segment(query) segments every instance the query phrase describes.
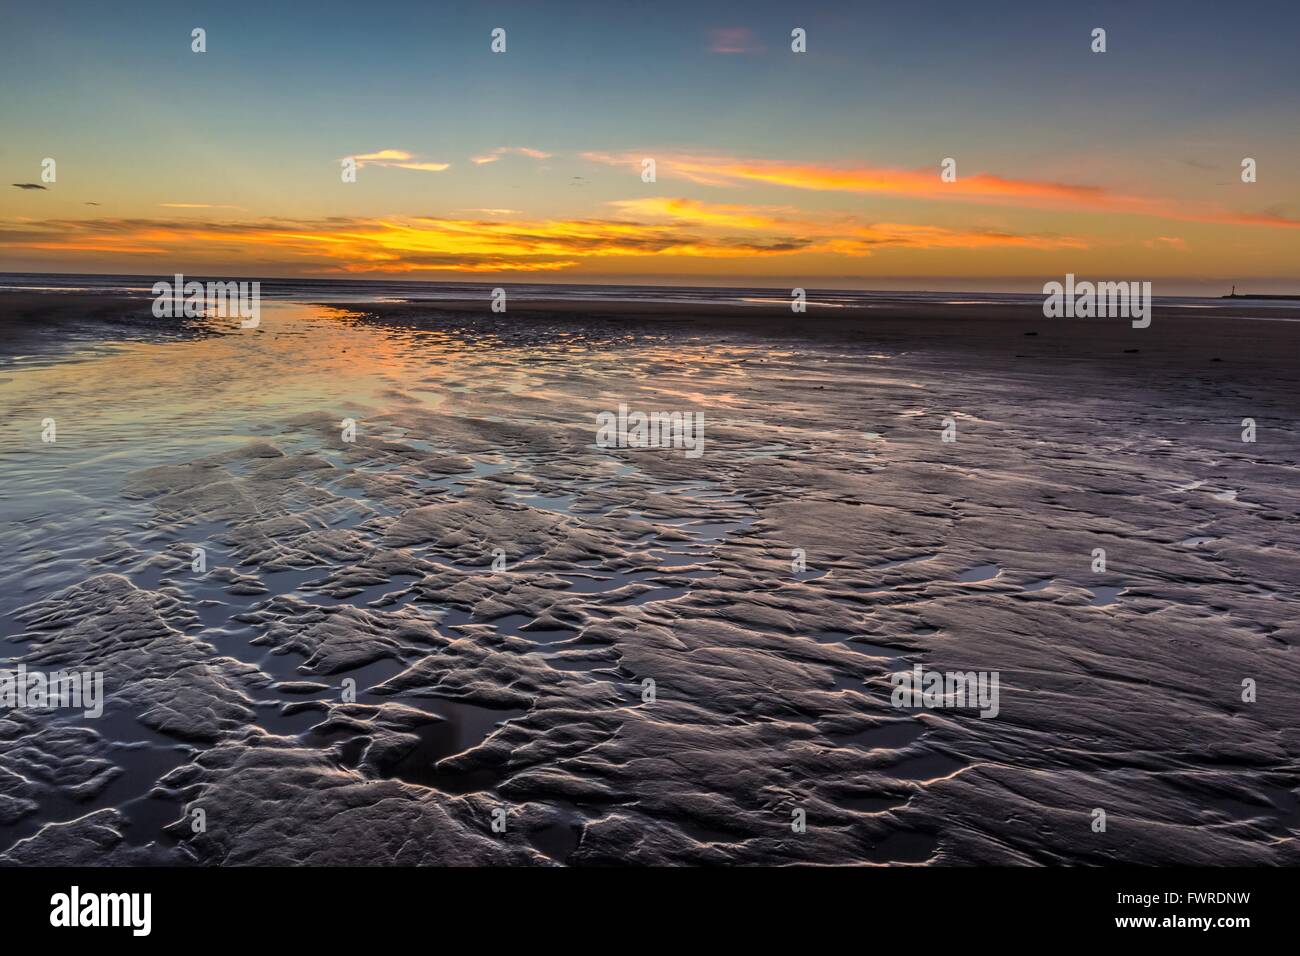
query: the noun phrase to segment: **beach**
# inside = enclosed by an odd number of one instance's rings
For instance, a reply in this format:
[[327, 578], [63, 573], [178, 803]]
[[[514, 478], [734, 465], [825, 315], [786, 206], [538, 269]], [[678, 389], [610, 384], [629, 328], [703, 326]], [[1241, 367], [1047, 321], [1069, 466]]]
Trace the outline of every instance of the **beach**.
[[[148, 299], [107, 292], [0, 292], [0, 354], [3, 667], [103, 673], [105, 714], [17, 707], [0, 719], [0, 863], [125, 865], [1102, 864], [1295, 865], [1300, 745], [1300, 520], [1295, 506], [1300, 304], [1158, 302], [1149, 329], [1118, 319], [1046, 319], [1034, 303], [875, 301], [858, 305], [731, 304], [527, 298], [495, 314], [486, 296], [425, 302], [273, 300], [259, 322], [155, 320]], [[621, 409], [699, 415], [701, 450], [597, 443], [598, 416]], [[893, 677], [922, 670], [997, 675], [997, 714], [935, 702], [897, 707]]]

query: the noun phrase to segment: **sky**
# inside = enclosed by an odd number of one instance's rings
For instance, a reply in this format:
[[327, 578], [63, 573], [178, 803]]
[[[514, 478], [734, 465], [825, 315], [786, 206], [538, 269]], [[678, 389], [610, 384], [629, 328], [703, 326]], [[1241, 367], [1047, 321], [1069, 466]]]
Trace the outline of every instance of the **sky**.
[[[19, 3], [2, 0], [0, 21], [0, 271], [347, 277], [503, 281], [696, 283], [879, 288], [1035, 288], [1068, 272], [1088, 278], [1155, 280], [1157, 291], [1300, 291], [1300, 5], [1289, 0], [1173, 3], [910, 2], [376, 3]], [[793, 29], [806, 31], [806, 53], [791, 50]], [[1241, 181], [1244, 158], [1255, 159], [1256, 182]], [[1094, 28], [1105, 29], [1106, 52], [1092, 52]], [[193, 29], [205, 30], [206, 52], [193, 52]], [[490, 49], [495, 28], [505, 30], [505, 52]], [[356, 161], [355, 182], [343, 181], [347, 159]], [[944, 160], [955, 160], [955, 179], [942, 178]], [[654, 159], [654, 182], [643, 178], [644, 160]]]

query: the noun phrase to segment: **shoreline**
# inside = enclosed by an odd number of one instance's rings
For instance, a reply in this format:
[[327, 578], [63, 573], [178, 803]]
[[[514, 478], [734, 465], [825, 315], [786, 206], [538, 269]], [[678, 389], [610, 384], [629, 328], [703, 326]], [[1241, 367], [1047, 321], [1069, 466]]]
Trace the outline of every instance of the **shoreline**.
[[467, 316], [504, 326], [518, 314], [536, 322], [587, 329], [617, 322], [620, 329], [659, 333], [669, 330], [682, 335], [714, 334], [777, 340], [935, 351], [998, 359], [1014, 364], [1040, 359], [1079, 362], [1137, 362], [1181, 369], [1251, 366], [1253, 372], [1281, 378], [1300, 379], [1300, 307], [1281, 321], [1252, 322], [1248, 336], [1232, 324], [1243, 320], [1227, 313], [1197, 308], [1155, 308], [1150, 328], [1134, 329], [1127, 319], [1048, 319], [1037, 306], [1011, 304], [999, 307], [915, 305], [819, 308], [813, 303], [806, 314], [792, 314], [786, 306], [666, 305], [649, 309], [644, 303], [615, 304], [532, 301], [508, 306], [508, 313], [493, 314], [487, 302], [466, 300], [453, 303], [370, 304], [335, 307], [377, 324], [419, 327], [453, 327]]
[[[1277, 309], [1279, 316], [1245, 317], [1237, 307], [1155, 306], [1149, 328], [1134, 329], [1127, 318], [1046, 318], [1037, 306], [1025, 304], [981, 305], [896, 302], [857, 306], [826, 306], [810, 301], [807, 313], [795, 314], [784, 304], [661, 303], [543, 300], [508, 301], [506, 313], [493, 313], [487, 299], [463, 299], [413, 302], [329, 303], [276, 299], [264, 305], [296, 304], [329, 309], [377, 326], [453, 329], [466, 324], [503, 333], [520, 324], [544, 333], [548, 328], [602, 332], [724, 336], [952, 353], [998, 358], [1014, 365], [1036, 360], [1149, 365], [1181, 369], [1251, 366], [1252, 376], [1293, 380], [1300, 377], [1300, 309]], [[63, 329], [76, 344], [189, 337], [224, 332], [210, 322], [154, 318], [150, 300], [121, 294], [0, 292], [0, 353], [47, 355], [59, 351], [49, 332]]]

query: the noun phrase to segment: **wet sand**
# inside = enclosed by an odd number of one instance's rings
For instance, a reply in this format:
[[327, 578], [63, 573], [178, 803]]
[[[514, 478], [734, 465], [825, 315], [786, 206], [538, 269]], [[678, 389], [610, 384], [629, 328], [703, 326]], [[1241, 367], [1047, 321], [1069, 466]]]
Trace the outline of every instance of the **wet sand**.
[[39, 360], [47, 356], [64, 357], [74, 352], [101, 351], [105, 343], [128, 341], [158, 341], [209, 334], [209, 330], [203, 322], [186, 319], [159, 319], [152, 315], [151, 300], [111, 294], [0, 292], [0, 367], [20, 361]]
[[1137, 330], [1126, 319], [1047, 319], [1038, 305], [926, 304], [883, 298], [868, 308], [822, 306], [812, 299], [807, 312], [795, 315], [787, 305], [702, 305], [684, 313], [678, 304], [574, 302], [535, 300], [509, 303], [507, 316], [493, 314], [484, 300], [358, 306], [378, 321], [424, 328], [470, 315], [508, 327], [518, 315], [549, 327], [633, 329], [642, 332], [690, 334], [707, 329], [710, 333], [798, 340], [811, 343], [886, 344], [905, 349], [956, 350], [963, 353], [1006, 360], [1037, 359], [1078, 362], [1107, 361], [1134, 363], [1118, 356], [1145, 353], [1145, 361], [1192, 369], [1206, 362], [1238, 362], [1276, 371], [1284, 378], [1300, 377], [1300, 304], [1264, 307], [1225, 301], [1220, 305], [1156, 305], [1151, 327]]
[[[10, 665], [103, 669], [110, 700], [105, 718], [15, 709], [0, 719], [0, 860], [7, 863], [584, 864], [636, 863], [1007, 864], [1100, 863], [1295, 864], [1300, 711], [1297, 375], [1300, 325], [1158, 308], [1149, 330], [1118, 320], [1048, 320], [1028, 309], [763, 309], [518, 303], [496, 316], [482, 303], [355, 306], [265, 305], [262, 328], [158, 329], [142, 300], [0, 296], [4, 351], [18, 356], [74, 327], [73, 345], [0, 370], [4, 501], [0, 613]], [[888, 674], [913, 666], [1001, 673], [1000, 715], [891, 707]], [[618, 407], [704, 412], [705, 453], [595, 447], [595, 415]], [[95, 308], [125, 319], [97, 337]], [[45, 417], [60, 423], [57, 443], [39, 441]], [[1244, 417], [1256, 419], [1257, 442], [1240, 441]], [[942, 419], [956, 422], [957, 442], [941, 442]], [[1107, 549], [1107, 572], [1090, 569], [1096, 547]], [[1258, 701], [1242, 702], [1245, 678], [1258, 682]], [[206, 571], [191, 570], [193, 547], [205, 549]]]

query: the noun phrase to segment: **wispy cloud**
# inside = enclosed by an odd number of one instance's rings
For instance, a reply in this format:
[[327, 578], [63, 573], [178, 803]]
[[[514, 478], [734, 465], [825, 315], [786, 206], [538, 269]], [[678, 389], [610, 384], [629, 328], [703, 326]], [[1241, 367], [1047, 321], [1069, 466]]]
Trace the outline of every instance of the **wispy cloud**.
[[477, 165], [485, 165], [493, 163], [507, 155], [517, 155], [539, 160], [549, 159], [553, 154], [541, 150], [528, 147], [498, 147], [485, 154], [471, 157], [471, 161]]
[[13, 186], [20, 189], [29, 190], [44, 190], [47, 188], [42, 185], [34, 183], [14, 183]]
[[710, 32], [709, 52], [724, 54], [749, 54], [765, 52], [766, 48], [748, 27], [739, 26], [716, 29]]
[[413, 154], [405, 150], [391, 149], [384, 149], [372, 153], [352, 155], [350, 158], [356, 161], [358, 170], [368, 165], [431, 172], [440, 172], [449, 168], [451, 163], [426, 162], [417, 160]]
[[936, 200], [950, 200], [1022, 207], [1144, 215], [1177, 220], [1291, 228], [1300, 227], [1300, 219], [1273, 212], [1257, 213], [1233, 211], [1214, 204], [1181, 202], [1163, 198], [1125, 195], [1096, 186], [1004, 177], [985, 173], [962, 175], [954, 182], [941, 182], [938, 169], [910, 170], [876, 167], [787, 162], [776, 160], [718, 156], [705, 156], [650, 150], [634, 153], [583, 152], [583, 159], [640, 171], [643, 157], [654, 156], [658, 175], [716, 187], [733, 187], [762, 184], [801, 190], [882, 194]]

